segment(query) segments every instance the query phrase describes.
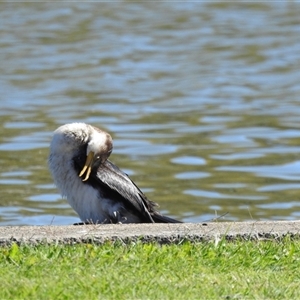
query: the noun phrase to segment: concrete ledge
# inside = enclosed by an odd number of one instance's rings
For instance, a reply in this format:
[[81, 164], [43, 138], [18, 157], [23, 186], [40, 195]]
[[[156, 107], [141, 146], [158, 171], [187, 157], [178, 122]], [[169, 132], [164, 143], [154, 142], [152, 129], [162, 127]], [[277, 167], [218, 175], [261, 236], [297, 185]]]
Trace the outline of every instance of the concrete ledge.
[[228, 240], [243, 239], [247, 240], [252, 239], [258, 240], [261, 239], [279, 239], [289, 234], [293, 238], [300, 238], [300, 221], [281, 221], [277, 222], [270, 221], [266, 222], [256, 221], [251, 222], [217, 222], [194, 224], [189, 223], [177, 224], [119, 224], [115, 225], [111, 224], [107, 225], [55, 226], [0, 226], [0, 246], [9, 245], [13, 243], [24, 244], [55, 243], [67, 244], [84, 243], [91, 243], [100, 244], [109, 241], [119, 241], [123, 243], [128, 243], [138, 241], [146, 242], [171, 243], [179, 243], [185, 240], [196, 242], [212, 240], [217, 241], [222, 237]]

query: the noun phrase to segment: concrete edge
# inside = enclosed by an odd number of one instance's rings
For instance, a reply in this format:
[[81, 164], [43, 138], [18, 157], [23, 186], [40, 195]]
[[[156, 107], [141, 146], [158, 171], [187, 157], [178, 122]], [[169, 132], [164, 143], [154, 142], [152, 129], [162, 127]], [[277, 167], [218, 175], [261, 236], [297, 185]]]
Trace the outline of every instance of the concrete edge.
[[88, 243], [102, 244], [108, 241], [118, 241], [125, 244], [138, 241], [146, 243], [153, 242], [157, 242], [161, 244], [169, 244], [173, 243], [177, 244], [187, 240], [193, 242], [212, 241], [217, 241], [223, 238], [230, 240], [235, 240], [239, 239], [248, 240], [280, 239], [288, 235], [294, 239], [300, 239], [300, 221], [253, 221], [249, 222], [215, 222], [207, 223], [157, 224], [116, 224], [100, 225], [62, 226], [0, 226], [0, 246], [11, 245], [12, 243], [23, 244], [32, 244], [34, 245], [43, 243], [54, 244], [65, 244]]

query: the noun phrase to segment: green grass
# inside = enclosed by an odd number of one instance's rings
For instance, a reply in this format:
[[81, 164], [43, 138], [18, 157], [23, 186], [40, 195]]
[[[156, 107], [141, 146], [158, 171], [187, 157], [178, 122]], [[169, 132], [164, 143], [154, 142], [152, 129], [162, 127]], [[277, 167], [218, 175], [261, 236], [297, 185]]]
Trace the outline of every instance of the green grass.
[[230, 242], [222, 240], [217, 243], [209, 242], [194, 244], [187, 242], [177, 245], [164, 245], [135, 243], [127, 245], [123, 245], [119, 243], [107, 243], [99, 246], [91, 244], [67, 245], [57, 245], [19, 246], [15, 244], [9, 247], [0, 247], [0, 299], [300, 299], [300, 241], [287, 238], [281, 241], [240, 241]]

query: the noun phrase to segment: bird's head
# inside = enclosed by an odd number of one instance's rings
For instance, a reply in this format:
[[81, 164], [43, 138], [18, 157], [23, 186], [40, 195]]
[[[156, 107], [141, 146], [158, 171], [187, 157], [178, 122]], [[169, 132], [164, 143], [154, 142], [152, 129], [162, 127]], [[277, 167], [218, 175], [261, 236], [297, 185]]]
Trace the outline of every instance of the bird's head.
[[98, 167], [107, 160], [111, 153], [113, 147], [112, 140], [111, 136], [107, 133], [97, 128], [91, 126], [92, 130], [90, 134], [87, 142], [86, 153], [86, 160], [84, 166], [79, 174], [79, 178], [85, 176], [83, 180], [84, 181], [88, 180], [92, 169]]
[[[55, 131], [51, 145], [50, 156], [55, 154], [55, 155], [67, 158], [75, 158], [80, 156], [81, 165], [85, 161], [84, 165], [80, 171], [79, 176], [84, 181], [88, 180], [92, 170], [93, 169], [97, 168], [108, 159], [112, 151], [113, 145], [112, 138], [108, 133], [88, 124], [82, 123], [70, 123], [60, 127]], [[86, 155], [83, 159], [82, 155]]]

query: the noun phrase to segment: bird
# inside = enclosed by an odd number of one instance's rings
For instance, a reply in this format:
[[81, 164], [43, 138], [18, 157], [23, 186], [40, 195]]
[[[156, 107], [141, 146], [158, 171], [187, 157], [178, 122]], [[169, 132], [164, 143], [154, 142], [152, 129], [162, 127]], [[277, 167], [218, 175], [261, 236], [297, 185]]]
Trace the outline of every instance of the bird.
[[48, 162], [50, 172], [56, 185], [63, 197], [66, 197], [69, 204], [75, 210], [82, 222], [77, 224], [116, 224], [139, 223], [182, 223], [182, 222], [161, 214], [156, 209], [158, 204], [148, 199], [145, 195], [129, 177], [108, 159], [112, 153], [113, 147], [113, 140], [109, 133], [94, 126], [84, 123], [76, 122], [78, 123], [70, 123], [60, 126], [54, 131], [50, 147]]

